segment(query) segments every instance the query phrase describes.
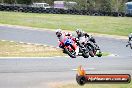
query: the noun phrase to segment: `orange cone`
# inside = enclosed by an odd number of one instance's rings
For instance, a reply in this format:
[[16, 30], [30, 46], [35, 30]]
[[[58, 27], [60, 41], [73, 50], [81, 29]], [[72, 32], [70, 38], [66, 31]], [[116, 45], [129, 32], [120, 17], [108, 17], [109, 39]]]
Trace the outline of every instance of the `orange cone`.
[[78, 75], [83, 76], [85, 76], [86, 73], [84, 69], [83, 69], [81, 65], [78, 67]]

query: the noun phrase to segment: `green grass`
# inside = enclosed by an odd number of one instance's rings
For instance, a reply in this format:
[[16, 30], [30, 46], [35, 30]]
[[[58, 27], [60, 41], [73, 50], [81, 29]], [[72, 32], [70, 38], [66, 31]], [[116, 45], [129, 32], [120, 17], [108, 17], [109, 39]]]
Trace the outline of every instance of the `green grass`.
[[55, 56], [64, 56], [65, 54], [64, 55], [61, 49], [58, 49], [46, 46], [32, 45], [22, 44], [14, 42], [4, 41], [0, 41], [0, 57], [48, 57], [52, 56], [50, 57]]
[[102, 56], [107, 56], [111, 54], [112, 53], [106, 52], [102, 52]]
[[69, 84], [65, 85], [61, 84], [63, 85], [55, 88], [132, 88], [132, 82], [129, 84], [85, 84], [84, 86], [80, 86], [77, 84]]
[[0, 23], [4, 24], [8, 24], [17, 25], [26, 26], [42, 28], [46, 28], [55, 29], [60, 28], [66, 30], [74, 30], [78, 28], [82, 29], [87, 32], [101, 33], [105, 34], [120, 35], [126, 36], [127, 35], [131, 32], [132, 32], [132, 18], [128, 17], [117, 17], [99, 16], [92, 16], [76, 15], [52, 14], [45, 14], [29, 13], [11, 12], [0, 12]]

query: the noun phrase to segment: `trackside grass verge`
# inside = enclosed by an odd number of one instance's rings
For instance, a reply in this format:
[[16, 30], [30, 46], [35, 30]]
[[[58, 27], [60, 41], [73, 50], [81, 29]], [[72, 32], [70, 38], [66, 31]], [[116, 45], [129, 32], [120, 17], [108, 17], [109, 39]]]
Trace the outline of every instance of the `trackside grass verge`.
[[55, 88], [132, 88], [132, 82], [129, 84], [87, 84], [83, 86], [79, 86], [78, 84], [68, 84], [61, 86]]
[[[48, 46], [37, 45], [29, 44], [24, 44], [26, 43], [22, 44], [17, 42], [3, 41], [0, 40], [0, 57], [45, 57], [60, 56], [65, 56], [68, 54], [64, 54], [62, 50], [60, 49]], [[111, 54], [107, 52], [106, 52], [101, 53], [104, 54], [101, 56], [107, 56]]]
[[65, 55], [62, 51], [61, 49], [54, 48], [46, 46], [34, 45], [20, 44], [20, 43], [5, 41], [0, 41], [0, 57], [45, 57], [60, 56], [65, 56]]
[[112, 54], [108, 52], [102, 52], [102, 56], [107, 56]]
[[46, 14], [30, 13], [12, 12], [4, 12], [0, 11], [0, 23], [3, 24], [7, 24], [16, 25], [25, 26], [41, 28], [56, 29], [60, 28], [65, 30], [69, 30], [73, 31], [78, 28], [82, 29], [87, 32], [98, 33], [114, 35], [120, 35], [125, 36], [132, 32], [132, 18], [128, 17], [117, 17], [99, 16], [93, 16], [75, 15], [57, 14]]

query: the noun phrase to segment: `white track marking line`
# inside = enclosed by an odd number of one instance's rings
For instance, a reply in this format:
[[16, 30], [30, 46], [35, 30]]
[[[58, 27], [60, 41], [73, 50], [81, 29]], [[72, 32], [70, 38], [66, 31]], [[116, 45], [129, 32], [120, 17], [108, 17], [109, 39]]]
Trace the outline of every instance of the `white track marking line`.
[[16, 41], [10, 41], [12, 43]]
[[0, 40], [4, 42], [5, 41], [7, 40]]
[[1, 41], [5, 42], [6, 41], [10, 42], [14, 42], [22, 44], [33, 45], [42, 46], [54, 48], [58, 48], [60, 47], [56, 47], [51, 45], [45, 45], [37, 43], [33, 43], [23, 42], [19, 41], [21, 42], [7, 40], [0, 40]]
[[[95, 70], [95, 68], [94, 68], [88, 68], [83, 70], [86, 70], [84, 71]], [[73, 71], [77, 71], [79, 69], [70, 69]]]

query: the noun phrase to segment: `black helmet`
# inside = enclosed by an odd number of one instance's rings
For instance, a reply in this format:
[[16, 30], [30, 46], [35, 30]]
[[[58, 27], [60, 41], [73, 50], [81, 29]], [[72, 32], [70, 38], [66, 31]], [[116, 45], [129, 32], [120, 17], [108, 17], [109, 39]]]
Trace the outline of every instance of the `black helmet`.
[[77, 29], [76, 31], [77, 35], [81, 35], [82, 34], [82, 30], [81, 29]]

